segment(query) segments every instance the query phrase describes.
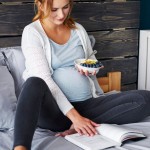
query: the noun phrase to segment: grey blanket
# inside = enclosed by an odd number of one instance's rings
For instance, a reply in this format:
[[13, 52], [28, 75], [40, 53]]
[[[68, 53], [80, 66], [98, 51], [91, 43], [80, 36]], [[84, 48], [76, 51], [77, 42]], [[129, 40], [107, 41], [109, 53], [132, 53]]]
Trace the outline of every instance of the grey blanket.
[[[32, 150], [80, 150], [82, 149], [65, 140], [64, 138], [60, 137], [55, 137], [54, 135], [55, 133], [49, 130], [48, 130], [37, 128], [36, 133], [35, 131], [34, 138], [32, 144]], [[124, 126], [128, 126], [128, 127], [141, 130], [147, 137], [147, 138], [141, 140], [135, 141], [129, 140], [122, 145], [123, 146], [119, 147], [108, 148], [108, 150], [150, 150], [150, 116], [144, 120], [138, 123], [134, 123], [122, 125]], [[6, 131], [0, 131], [0, 150], [12, 150], [13, 138], [13, 128], [12, 130]]]

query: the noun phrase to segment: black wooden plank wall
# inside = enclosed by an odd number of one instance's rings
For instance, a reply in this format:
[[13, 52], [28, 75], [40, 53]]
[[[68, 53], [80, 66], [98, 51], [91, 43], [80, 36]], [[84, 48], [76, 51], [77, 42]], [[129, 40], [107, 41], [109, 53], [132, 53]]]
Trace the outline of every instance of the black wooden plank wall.
[[[102, 61], [105, 66], [105, 68], [98, 73], [98, 77], [102, 76], [106, 76], [106, 73], [110, 71], [122, 71], [122, 90], [127, 90], [136, 89], [137, 82], [138, 64], [138, 40], [139, 22], [140, 4], [140, 0], [76, 0], [74, 3], [73, 16], [77, 22], [81, 23], [86, 29], [90, 35], [94, 35], [96, 39], [96, 44], [94, 49], [98, 50], [97, 58]], [[0, 0], [0, 47], [16, 46], [20, 45], [22, 31], [25, 25], [31, 22], [34, 12], [33, 0]]]

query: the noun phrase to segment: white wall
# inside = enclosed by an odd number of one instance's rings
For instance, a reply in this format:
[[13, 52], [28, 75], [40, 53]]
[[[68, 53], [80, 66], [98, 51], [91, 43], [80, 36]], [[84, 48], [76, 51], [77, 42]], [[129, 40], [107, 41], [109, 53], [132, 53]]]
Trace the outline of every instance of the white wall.
[[139, 63], [138, 78], [138, 89], [141, 89], [150, 90], [150, 30], [141, 30], [140, 33], [139, 48]]

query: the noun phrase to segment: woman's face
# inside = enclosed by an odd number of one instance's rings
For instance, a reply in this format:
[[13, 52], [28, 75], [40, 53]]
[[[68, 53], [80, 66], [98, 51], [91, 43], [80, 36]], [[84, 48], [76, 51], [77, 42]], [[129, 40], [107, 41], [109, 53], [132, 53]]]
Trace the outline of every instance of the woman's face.
[[54, 24], [59, 25], [63, 24], [68, 15], [70, 11], [70, 1], [68, 0], [53, 0], [53, 4], [52, 9], [49, 16], [45, 19], [47, 19]]

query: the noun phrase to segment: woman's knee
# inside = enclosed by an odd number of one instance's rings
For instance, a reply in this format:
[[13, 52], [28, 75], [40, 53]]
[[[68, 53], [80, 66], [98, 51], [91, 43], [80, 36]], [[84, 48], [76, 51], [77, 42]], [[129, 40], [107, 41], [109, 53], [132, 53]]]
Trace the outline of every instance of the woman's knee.
[[40, 78], [36, 77], [32, 77], [28, 78], [24, 84], [18, 99], [21, 101], [25, 99], [26, 103], [28, 101], [32, 101], [34, 103], [35, 101], [38, 102], [38, 98], [41, 102], [43, 95], [44, 97], [46, 90], [47, 92], [47, 86], [44, 80]]
[[149, 108], [150, 106], [150, 91], [144, 90], [137, 90], [136, 93], [141, 96], [142, 96], [146, 103], [149, 104]]
[[41, 90], [47, 88], [47, 86], [44, 80], [38, 77], [31, 77], [27, 79], [23, 87], [34, 90], [36, 89], [36, 90], [40, 89]]

